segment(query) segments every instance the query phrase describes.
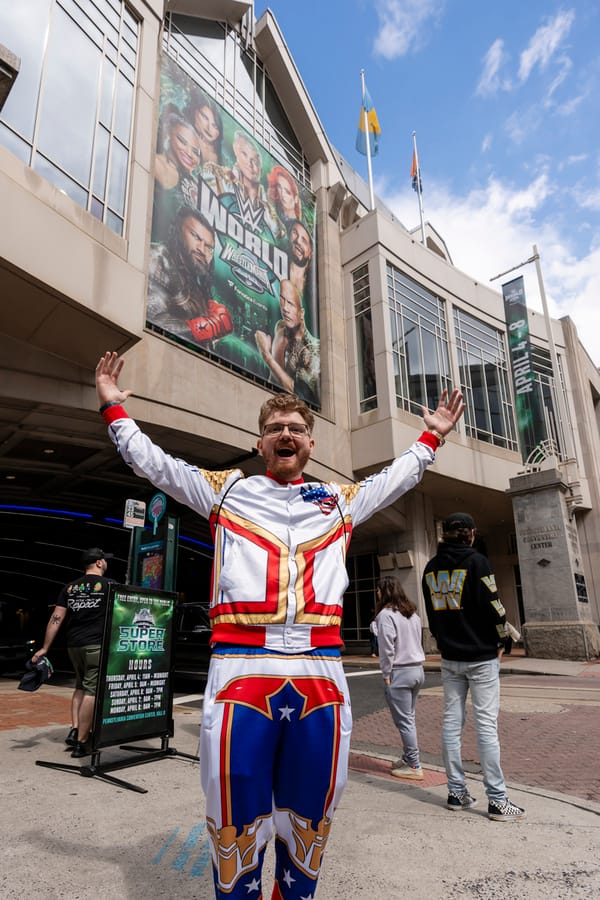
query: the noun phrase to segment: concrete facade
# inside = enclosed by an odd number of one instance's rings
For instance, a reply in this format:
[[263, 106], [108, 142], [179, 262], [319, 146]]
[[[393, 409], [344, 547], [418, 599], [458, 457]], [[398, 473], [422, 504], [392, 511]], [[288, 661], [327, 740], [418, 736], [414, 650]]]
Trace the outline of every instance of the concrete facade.
[[[502, 296], [453, 267], [442, 240], [432, 231], [426, 247], [380, 204], [370, 212], [365, 204], [365, 185], [331, 147], [271, 11], [254, 24], [247, 16], [251, 3], [133, 1], [129, 5], [140, 22], [132, 140], [124, 235], [117, 235], [1, 145], [0, 178], [4, 219], [12, 224], [0, 234], [0, 347], [1, 407], [36, 409], [45, 429], [93, 436], [100, 448], [106, 437], [97, 415], [92, 372], [101, 353], [110, 348], [127, 354], [127, 382], [136, 392], [127, 405], [132, 416], [172, 440], [175, 450], [197, 449], [203, 460], [216, 469], [238, 455], [249, 454], [256, 442], [256, 412], [270, 391], [262, 386], [145, 328], [145, 310], [160, 64], [165, 14], [178, 12], [209, 19], [218, 7], [232, 29], [241, 29], [267, 71], [306, 158], [317, 203], [317, 241], [322, 407], [317, 416], [316, 447], [308, 474], [312, 479], [350, 481], [383, 467], [418, 437], [423, 420], [397, 405], [386, 273], [388, 262], [443, 301], [446, 307], [451, 373], [458, 385], [459, 367], [452, 325], [454, 309], [462, 310], [501, 333], [506, 332]], [[519, 629], [527, 620], [540, 621], [531, 560], [521, 552], [509, 488], [525, 469], [519, 452], [468, 435], [462, 425], [450, 437], [421, 486], [354, 533], [350, 555], [376, 557], [382, 571], [397, 574], [409, 594], [421, 603], [420, 578], [423, 567], [435, 550], [441, 519], [456, 508], [470, 511], [483, 535], [509, 617]], [[600, 584], [596, 570], [600, 553], [600, 467], [596, 451], [600, 421], [600, 379], [568, 319], [552, 323], [553, 339], [562, 364], [576, 456], [568, 465], [560, 464], [557, 479], [564, 487], [569, 525], [580, 547], [577, 561], [588, 591], [586, 654], [600, 653], [595, 637], [600, 619]], [[360, 366], [353, 302], [353, 273], [363, 264], [368, 265], [377, 396], [377, 407], [361, 413], [359, 393]], [[545, 318], [530, 311], [530, 329], [533, 343], [548, 348]], [[349, 640], [367, 637], [368, 620], [359, 622]], [[33, 230], [44, 238], [34, 249], [25, 237]], [[260, 463], [249, 460], [246, 471], [260, 471]], [[544, 588], [551, 593], [559, 587], [553, 580]], [[548, 616], [544, 624], [551, 625], [562, 616]], [[524, 524], [530, 514], [524, 499]]]

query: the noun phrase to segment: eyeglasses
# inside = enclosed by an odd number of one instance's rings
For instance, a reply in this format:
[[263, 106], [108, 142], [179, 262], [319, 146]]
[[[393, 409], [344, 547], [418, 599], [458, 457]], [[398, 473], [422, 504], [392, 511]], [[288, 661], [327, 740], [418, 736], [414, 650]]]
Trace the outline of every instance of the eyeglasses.
[[286, 427], [293, 437], [304, 437], [310, 434], [307, 424], [295, 423], [280, 423], [278, 422], [265, 425], [263, 431], [263, 436], [278, 436], [282, 434]]

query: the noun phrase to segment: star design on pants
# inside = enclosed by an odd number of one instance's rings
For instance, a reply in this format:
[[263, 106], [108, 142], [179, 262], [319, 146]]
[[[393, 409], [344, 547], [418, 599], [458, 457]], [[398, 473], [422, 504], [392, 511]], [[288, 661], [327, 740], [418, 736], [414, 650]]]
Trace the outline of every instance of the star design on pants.
[[279, 708], [279, 712], [281, 713], [281, 717], [280, 722], [284, 719], [291, 721], [291, 715], [295, 710], [295, 708], [290, 708], [287, 704], [284, 708]]
[[313, 896], [312, 894], [305, 897], [300, 897], [300, 900], [313, 900]]
[[260, 890], [260, 883], [255, 877], [253, 880], [245, 885], [249, 893]]
[[288, 888], [291, 888], [292, 883], [297, 879], [292, 878], [290, 870], [284, 870], [283, 881], [287, 884]]

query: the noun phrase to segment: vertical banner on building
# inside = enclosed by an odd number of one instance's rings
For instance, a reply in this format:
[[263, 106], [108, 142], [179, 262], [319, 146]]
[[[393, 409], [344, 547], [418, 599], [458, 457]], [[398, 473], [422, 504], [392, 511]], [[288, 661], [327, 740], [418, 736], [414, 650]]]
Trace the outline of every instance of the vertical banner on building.
[[536, 446], [547, 437], [532, 362], [529, 329], [523, 277], [520, 276], [502, 285], [509, 349], [510, 360], [515, 398], [517, 423], [522, 456], [524, 462]]
[[154, 737], [172, 736], [172, 686], [171, 673], [175, 595], [136, 587], [113, 584], [110, 591], [102, 650], [93, 734], [93, 749]]
[[316, 267], [316, 198], [232, 116], [202, 90], [171, 58], [164, 56], [162, 68], [146, 320], [148, 327], [257, 379], [292, 392], [319, 409], [321, 404], [319, 330]]

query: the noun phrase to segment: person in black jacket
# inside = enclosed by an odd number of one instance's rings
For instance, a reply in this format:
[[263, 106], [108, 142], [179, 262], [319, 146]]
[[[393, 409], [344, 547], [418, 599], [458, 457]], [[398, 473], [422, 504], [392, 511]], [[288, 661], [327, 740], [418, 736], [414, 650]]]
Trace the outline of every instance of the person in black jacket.
[[499, 680], [500, 660], [507, 634], [505, 611], [498, 595], [494, 574], [486, 557], [474, 549], [475, 523], [469, 513], [452, 513], [443, 523], [443, 535], [436, 554], [424, 569], [422, 584], [430, 630], [436, 641], [442, 657], [441, 668], [444, 693], [444, 714], [442, 732], [442, 746], [449, 790], [447, 806], [451, 811], [472, 808], [477, 802], [467, 790], [461, 754], [461, 737], [466, 715], [466, 698], [470, 689], [480, 760], [488, 803], [488, 818], [498, 821], [513, 821], [523, 817], [526, 811], [509, 801], [501, 765], [497, 723], [499, 708]]

